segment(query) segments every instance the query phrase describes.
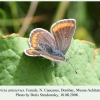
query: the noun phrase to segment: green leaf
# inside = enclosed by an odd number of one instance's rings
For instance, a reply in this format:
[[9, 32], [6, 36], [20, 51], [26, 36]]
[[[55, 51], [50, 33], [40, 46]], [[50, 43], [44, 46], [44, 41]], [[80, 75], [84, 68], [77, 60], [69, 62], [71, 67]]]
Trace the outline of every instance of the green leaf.
[[[68, 58], [70, 59], [66, 62], [54, 63], [54, 65], [53, 66], [53, 62], [49, 60], [42, 57], [30, 57], [24, 54], [26, 53], [22, 52], [25, 50], [23, 49], [29, 48], [28, 41], [27, 43], [27, 38], [20, 37], [19, 35], [13, 34], [12, 35], [4, 36], [0, 36], [0, 85], [100, 85], [100, 74], [99, 69], [100, 69], [99, 65], [100, 59], [100, 49], [96, 50], [95, 49], [95, 45], [86, 41], [74, 40], [72, 40], [72, 42], [68, 51], [66, 54], [66, 58]], [[71, 65], [73, 66], [77, 72], [78, 74], [75, 73]], [[96, 53], [93, 52], [96, 51]]]

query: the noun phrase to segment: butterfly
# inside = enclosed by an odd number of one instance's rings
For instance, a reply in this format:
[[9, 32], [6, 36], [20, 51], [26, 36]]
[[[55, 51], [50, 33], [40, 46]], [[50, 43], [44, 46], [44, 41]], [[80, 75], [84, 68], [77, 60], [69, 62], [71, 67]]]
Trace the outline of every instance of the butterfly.
[[28, 56], [33, 56], [33, 57], [37, 56], [41, 56], [53, 61], [66, 61], [66, 59], [64, 55], [65, 55], [68, 50], [69, 47], [71, 43], [72, 38], [74, 34], [76, 26], [76, 20], [74, 19], [62, 19], [64, 20], [60, 20], [55, 23], [51, 26], [51, 30], [50, 28], [51, 33], [44, 29], [40, 28], [33, 29], [30, 33], [29, 39], [28, 40], [30, 47], [30, 48], [24, 50], [25, 54]]

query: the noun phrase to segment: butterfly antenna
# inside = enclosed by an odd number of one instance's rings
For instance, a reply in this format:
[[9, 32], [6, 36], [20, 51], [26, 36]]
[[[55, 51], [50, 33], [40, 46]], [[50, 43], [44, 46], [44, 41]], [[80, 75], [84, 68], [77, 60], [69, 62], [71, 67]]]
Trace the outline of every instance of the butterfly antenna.
[[72, 67], [76, 74], [79, 74], [77, 72], [68, 59], [67, 60]]

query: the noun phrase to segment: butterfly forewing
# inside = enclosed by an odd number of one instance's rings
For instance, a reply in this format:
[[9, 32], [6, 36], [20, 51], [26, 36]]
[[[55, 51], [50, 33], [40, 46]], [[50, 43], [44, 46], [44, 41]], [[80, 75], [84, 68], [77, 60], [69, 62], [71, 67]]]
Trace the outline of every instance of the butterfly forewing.
[[74, 19], [63, 19], [65, 20], [61, 20], [55, 23], [51, 26], [51, 32], [53, 33], [56, 43], [57, 47], [61, 53], [65, 54], [69, 47], [73, 36], [75, 30], [76, 22]]
[[42, 46], [47, 44], [48, 45], [53, 48], [55, 49], [56, 45], [55, 41], [52, 35], [47, 31], [41, 28], [37, 28], [33, 30], [32, 29], [29, 40], [30, 47], [34, 48], [35, 49], [40, 49], [41, 44]]

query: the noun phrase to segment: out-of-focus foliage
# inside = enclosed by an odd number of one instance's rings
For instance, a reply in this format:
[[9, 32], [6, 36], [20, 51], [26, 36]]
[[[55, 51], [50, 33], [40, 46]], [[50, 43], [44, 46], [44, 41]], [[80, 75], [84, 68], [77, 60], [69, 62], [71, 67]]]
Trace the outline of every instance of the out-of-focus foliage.
[[[76, 28], [76, 32], [75, 33], [74, 38], [82, 39], [94, 42], [99, 48], [100, 46], [100, 2], [38, 2], [35, 12], [32, 16], [32, 20], [28, 27], [27, 31], [25, 31], [24, 36], [27, 37], [28, 37], [31, 30], [35, 28], [43, 28], [49, 30], [51, 25], [55, 22], [61, 19], [73, 18], [76, 19], [77, 24]], [[0, 2], [0, 35], [3, 35], [15, 33], [19, 33], [19, 32], [22, 27], [23, 23], [27, 25], [28, 24], [24, 22], [24, 20], [29, 10], [31, 2]]]

